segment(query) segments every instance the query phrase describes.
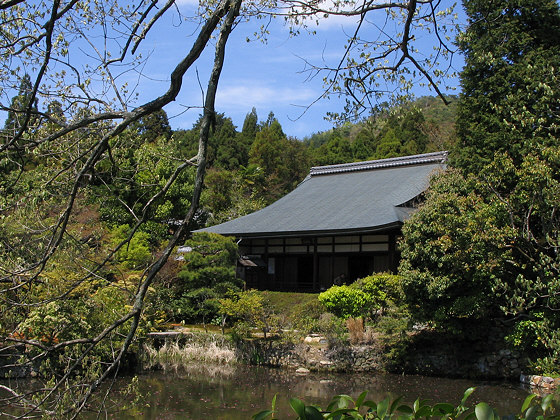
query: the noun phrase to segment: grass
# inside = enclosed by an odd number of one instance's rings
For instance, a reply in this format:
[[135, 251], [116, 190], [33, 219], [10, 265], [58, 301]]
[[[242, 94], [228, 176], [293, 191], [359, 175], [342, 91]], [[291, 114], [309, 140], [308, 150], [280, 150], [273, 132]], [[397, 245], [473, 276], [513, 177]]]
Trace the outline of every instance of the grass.
[[323, 311], [318, 300], [318, 294], [310, 293], [280, 292], [263, 291], [261, 293], [269, 306], [269, 308], [276, 316], [290, 324], [294, 324], [304, 316], [314, 315], [319, 316]]
[[195, 341], [191, 341], [181, 345], [177, 342], [167, 342], [161, 347], [157, 349], [148, 344], [144, 345], [144, 350], [146, 358], [145, 366], [146, 370], [155, 367], [159, 367], [164, 370], [186, 368], [193, 364], [216, 365], [227, 365], [237, 362], [237, 357], [235, 351], [231, 345], [221, 338], [212, 340], [207, 340], [199, 342]]

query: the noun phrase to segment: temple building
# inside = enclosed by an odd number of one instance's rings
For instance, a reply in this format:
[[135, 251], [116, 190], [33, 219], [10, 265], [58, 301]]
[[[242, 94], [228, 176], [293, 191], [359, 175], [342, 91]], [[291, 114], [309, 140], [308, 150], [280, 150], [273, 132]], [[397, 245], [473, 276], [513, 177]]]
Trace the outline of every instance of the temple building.
[[313, 167], [302, 183], [290, 193], [262, 210], [203, 230], [237, 238], [240, 252], [238, 273], [246, 281], [247, 287], [266, 290], [321, 292], [334, 284], [347, 283], [375, 272], [396, 271], [399, 258], [397, 243], [402, 224], [415, 210], [429, 184], [432, 174], [445, 168], [447, 151], [355, 163]]

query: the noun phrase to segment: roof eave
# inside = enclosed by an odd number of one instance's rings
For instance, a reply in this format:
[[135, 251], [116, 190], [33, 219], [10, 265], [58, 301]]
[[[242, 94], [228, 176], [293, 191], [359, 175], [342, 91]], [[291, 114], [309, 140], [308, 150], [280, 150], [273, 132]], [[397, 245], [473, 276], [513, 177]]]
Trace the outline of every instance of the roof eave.
[[255, 239], [265, 238], [296, 237], [330, 236], [336, 236], [350, 234], [358, 234], [377, 233], [390, 230], [399, 229], [403, 223], [399, 221], [383, 225], [371, 227], [365, 227], [346, 229], [319, 230], [299, 231], [267, 232], [221, 233], [221, 235], [228, 236], [234, 236], [238, 238]]

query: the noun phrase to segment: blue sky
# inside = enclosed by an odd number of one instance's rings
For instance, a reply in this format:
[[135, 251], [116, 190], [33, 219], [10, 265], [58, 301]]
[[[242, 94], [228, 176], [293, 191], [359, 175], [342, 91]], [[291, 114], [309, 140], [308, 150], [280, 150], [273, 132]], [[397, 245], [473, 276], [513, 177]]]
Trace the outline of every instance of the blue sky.
[[[322, 76], [304, 71], [309, 68], [307, 62], [319, 66], [334, 66], [340, 61], [348, 36], [353, 30], [356, 18], [331, 17], [320, 21], [313, 36], [303, 31], [298, 37], [290, 37], [289, 32], [282, 19], [271, 20], [268, 27], [270, 33], [266, 43], [256, 40], [246, 42], [261, 25], [269, 22], [265, 19], [241, 22], [234, 30], [228, 43], [225, 64], [220, 81], [216, 103], [216, 110], [231, 118], [236, 126], [241, 129], [245, 116], [255, 106], [260, 120], [265, 120], [269, 112], [273, 111], [287, 135], [301, 139], [316, 132], [333, 128], [333, 123], [324, 119], [328, 112], [342, 112], [345, 99], [334, 97], [320, 99], [324, 91]], [[130, 90], [138, 94], [136, 105], [150, 100], [164, 93], [169, 85], [169, 75], [180, 60], [187, 54], [199, 29], [198, 23], [180, 21], [176, 13], [171, 13], [158, 21], [141, 45], [141, 52], [147, 61], [137, 72], [124, 71], [116, 76], [118, 83], [128, 82]], [[212, 44], [196, 64], [187, 72], [181, 92], [175, 101], [165, 108], [174, 129], [190, 129], [200, 114], [203, 95], [212, 65], [214, 49]], [[374, 16], [380, 21], [369, 21], [364, 30], [375, 39], [384, 21], [383, 12]], [[197, 0], [177, 0], [182, 14], [192, 16], [196, 10]], [[433, 43], [428, 32], [422, 31], [418, 32], [420, 52], [430, 51]], [[413, 92], [418, 96], [435, 93], [415, 82]], [[81, 49], [87, 50], [85, 43], [73, 43], [73, 58], [79, 57]], [[102, 40], [100, 29], [90, 28], [92, 40]], [[459, 56], [454, 59], [455, 70], [459, 71], [462, 64]], [[384, 27], [388, 32], [395, 31], [394, 24], [390, 22]], [[458, 79], [451, 80], [451, 85], [458, 86]], [[443, 4], [451, 4], [452, 0], [443, 0]], [[82, 56], [86, 56], [87, 52], [81, 51]]]
[[[283, 19], [252, 19], [238, 24], [228, 41], [225, 64], [220, 81], [215, 110], [231, 118], [236, 126], [241, 129], [245, 116], [255, 107], [260, 120], [265, 120], [272, 110], [287, 135], [301, 139], [316, 132], [328, 130], [333, 127], [333, 123], [324, 119], [328, 112], [342, 112], [345, 98], [332, 97], [320, 99], [324, 91], [323, 74], [315, 75], [307, 71], [310, 63], [317, 66], [335, 66], [341, 59], [348, 36], [354, 29], [356, 18], [330, 17], [317, 25], [311, 24], [316, 33], [312, 35], [303, 30], [299, 36], [291, 37]], [[141, 45], [140, 51], [147, 60], [136, 72], [114, 69], [113, 74], [119, 84], [127, 82], [131, 93], [138, 93], [138, 100], [132, 106], [141, 104], [163, 94], [169, 88], [169, 76], [177, 64], [188, 52], [200, 26], [196, 22], [180, 20], [174, 11], [158, 21]], [[211, 44], [195, 66], [187, 72], [181, 92], [175, 101], [165, 108], [173, 129], [190, 129], [200, 115], [203, 95], [212, 66], [214, 48]], [[96, 63], [93, 51], [84, 39], [72, 42], [69, 59], [81, 69], [86, 61]], [[392, 21], [385, 25], [384, 12], [380, 12], [365, 27], [364, 33], [374, 39], [383, 25], [388, 34], [398, 29]], [[434, 44], [433, 35], [424, 30], [416, 33], [420, 54], [430, 52]], [[195, 16], [198, 0], [177, 0], [183, 16]], [[100, 28], [90, 27], [86, 37], [103, 50], [103, 33]], [[266, 43], [258, 40], [246, 41], [264, 24], [268, 24], [269, 33]], [[418, 96], [436, 93], [420, 84], [418, 79], [414, 79], [413, 93]], [[461, 71], [462, 57], [454, 55], [453, 70]], [[7, 90], [1, 93], [7, 104], [15, 92]], [[459, 13], [459, 22], [464, 22], [464, 15], [459, 4], [454, 10]], [[459, 79], [447, 80], [451, 87], [457, 88]], [[441, 0], [444, 7], [452, 5], [454, 0]], [[51, 63], [58, 71], [66, 67]], [[458, 90], [442, 89], [447, 93], [458, 93]], [[114, 41], [113, 46], [119, 47], [119, 41]], [[327, 4], [332, 0], [322, 0]]]
[[[228, 42], [225, 64], [220, 81], [216, 103], [216, 110], [233, 119], [235, 125], [241, 128], [245, 116], [255, 106], [260, 120], [265, 120], [270, 111], [274, 112], [287, 135], [302, 138], [306, 135], [331, 128], [333, 124], [323, 119], [327, 112], [339, 109], [342, 105], [340, 100], [321, 100], [306, 110], [308, 106], [317, 100], [323, 91], [322, 79], [318, 77], [310, 78], [308, 73], [302, 72], [306, 66], [303, 58], [319, 64], [323, 48], [328, 48], [332, 58], [338, 58], [345, 38], [339, 35], [333, 37], [333, 31], [323, 29], [313, 36], [305, 34], [292, 39], [281, 21], [273, 21], [270, 26], [271, 32], [266, 43], [258, 40], [247, 42], [247, 36], [251, 36], [264, 21], [254, 23], [241, 22], [235, 29]], [[160, 22], [151, 37], [147, 39], [153, 52], [148, 65], [143, 71], [150, 77], [142, 79], [139, 86], [140, 100], [165, 90], [170, 71], [190, 47], [192, 40], [190, 28], [183, 24], [178, 29], [166, 22]], [[202, 95], [201, 86], [205, 89], [214, 51], [212, 46], [192, 70], [188, 70], [182, 91], [175, 102], [165, 108], [173, 128], [191, 128], [200, 113]], [[192, 110], [185, 111], [186, 106], [196, 106]]]
[[[235, 125], [240, 129], [247, 113], [255, 106], [260, 120], [264, 120], [270, 111], [274, 112], [287, 135], [302, 138], [313, 133], [330, 129], [334, 124], [324, 119], [327, 112], [340, 112], [344, 105], [344, 100], [339, 98], [320, 99], [323, 89], [322, 76], [311, 77], [311, 73], [305, 71], [307, 67], [305, 60], [318, 66], [326, 63], [333, 64], [339, 61], [354, 19], [340, 18], [330, 18], [317, 25], [315, 35], [305, 33], [291, 38], [281, 19], [273, 20], [269, 26], [270, 33], [266, 43], [259, 41], [247, 42], [247, 37], [252, 35], [265, 20], [240, 23], [235, 29], [228, 43], [225, 66], [220, 81], [216, 105], [216, 110], [232, 118]], [[142, 79], [139, 87], [140, 98], [166, 90], [169, 72], [190, 47], [196, 29], [184, 24], [178, 25], [175, 17], [158, 23], [144, 47], [153, 52], [149, 63], [144, 70], [150, 77]], [[173, 128], [189, 129], [198, 118], [202, 95], [201, 87], [205, 89], [214, 51], [213, 46], [187, 74], [183, 90], [175, 102], [165, 108]], [[417, 84], [414, 89], [415, 95], [435, 94], [430, 90]], [[182, 0], [181, 10], [186, 13], [193, 10], [188, 0]], [[460, 57], [454, 57], [454, 68], [460, 70], [461, 62]], [[451, 85], [458, 86], [458, 80], [452, 80]], [[447, 93], [458, 93], [448, 89]], [[196, 108], [187, 110], [190, 105]]]

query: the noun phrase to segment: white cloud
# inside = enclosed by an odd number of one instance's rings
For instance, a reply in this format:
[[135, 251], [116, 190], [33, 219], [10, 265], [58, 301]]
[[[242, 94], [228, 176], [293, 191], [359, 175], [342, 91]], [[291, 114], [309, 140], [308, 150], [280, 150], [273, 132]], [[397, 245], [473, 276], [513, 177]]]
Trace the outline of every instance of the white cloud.
[[[359, 16], [345, 16], [333, 14], [328, 14], [329, 12], [351, 11], [357, 7], [351, 2], [345, 2], [342, 4], [337, 4], [332, 0], [323, 0], [317, 6], [318, 8], [327, 12], [326, 15], [319, 13], [316, 16], [308, 18], [305, 22], [310, 30], [315, 30], [319, 31], [354, 27], [359, 20]], [[299, 8], [295, 7], [295, 12], [297, 13]]]
[[305, 105], [316, 98], [319, 93], [309, 88], [278, 87], [278, 88], [256, 84], [237, 84], [234, 86], [224, 87], [218, 90], [217, 101], [217, 107], [222, 108], [234, 108], [251, 109], [251, 107], [264, 107], [275, 108], [276, 106], [297, 105]]
[[319, 31], [324, 30], [328, 30], [346, 28], [354, 28], [357, 23], [358, 23], [359, 19], [358, 17], [354, 16], [329, 15], [328, 17], [323, 17], [319, 18], [317, 27], [315, 28]]
[[175, 3], [179, 6], [185, 5], [192, 6], [198, 6], [199, 4], [199, 0], [176, 0]]

